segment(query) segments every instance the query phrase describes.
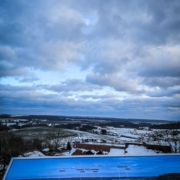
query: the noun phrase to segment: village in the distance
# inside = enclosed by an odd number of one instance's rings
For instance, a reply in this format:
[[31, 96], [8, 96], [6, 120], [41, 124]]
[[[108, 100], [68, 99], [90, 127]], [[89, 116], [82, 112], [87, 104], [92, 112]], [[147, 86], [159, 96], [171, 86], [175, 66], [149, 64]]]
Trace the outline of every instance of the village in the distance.
[[0, 170], [2, 175], [4, 173], [11, 158], [12, 157], [32, 157], [55, 156], [95, 155], [105, 155], [109, 156], [114, 155], [150, 155], [166, 153], [180, 153], [180, 122], [176, 122], [160, 120], [127, 119], [110, 118], [100, 117], [84, 117], [62, 116], [53, 116], [31, 115], [27, 116], [17, 115], [0, 115]]

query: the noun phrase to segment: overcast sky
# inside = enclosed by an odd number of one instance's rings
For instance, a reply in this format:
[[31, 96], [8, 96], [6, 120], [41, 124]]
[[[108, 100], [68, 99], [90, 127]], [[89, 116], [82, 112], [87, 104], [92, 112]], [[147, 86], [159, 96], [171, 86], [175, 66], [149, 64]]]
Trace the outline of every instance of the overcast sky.
[[125, 118], [135, 118], [180, 120], [180, 0], [29, 0], [0, 0], [0, 113], [23, 114], [79, 115], [88, 116], [103, 116]]

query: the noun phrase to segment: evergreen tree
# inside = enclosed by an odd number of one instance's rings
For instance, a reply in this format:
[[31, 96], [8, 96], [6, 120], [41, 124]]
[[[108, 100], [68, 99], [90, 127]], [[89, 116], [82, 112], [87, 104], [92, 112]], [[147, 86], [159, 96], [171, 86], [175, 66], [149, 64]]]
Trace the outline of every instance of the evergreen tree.
[[71, 150], [72, 148], [70, 142], [67, 142], [67, 150]]

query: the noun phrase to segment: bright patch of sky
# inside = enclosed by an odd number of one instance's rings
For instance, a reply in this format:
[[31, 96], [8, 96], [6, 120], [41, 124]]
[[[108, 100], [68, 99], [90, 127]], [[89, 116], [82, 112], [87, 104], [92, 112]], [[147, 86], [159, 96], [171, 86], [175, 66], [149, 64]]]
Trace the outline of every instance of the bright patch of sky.
[[84, 27], [82, 28], [82, 32], [85, 34], [90, 34], [91, 32], [92, 30], [93, 32], [93, 28], [94, 28], [96, 23], [97, 23], [98, 20], [97, 15], [92, 15], [86, 16], [87, 15], [84, 16], [86, 27]]

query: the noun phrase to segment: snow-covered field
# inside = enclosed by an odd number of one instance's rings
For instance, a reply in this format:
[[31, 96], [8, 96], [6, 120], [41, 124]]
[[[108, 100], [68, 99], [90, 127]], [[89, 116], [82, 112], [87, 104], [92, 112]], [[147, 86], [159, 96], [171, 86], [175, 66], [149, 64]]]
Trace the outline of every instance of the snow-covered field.
[[107, 154], [111, 156], [112, 155], [124, 155], [125, 153], [126, 152], [122, 149], [117, 149], [111, 148], [109, 154]]
[[127, 150], [126, 155], [141, 155], [145, 154], [147, 155], [150, 154], [148, 155], [153, 154], [157, 154], [157, 152], [153, 150], [149, 149], [147, 149], [147, 148], [143, 146], [133, 145], [129, 145], [127, 149], [126, 148], [126, 152]]
[[131, 137], [137, 138], [140, 136], [138, 135], [145, 134], [146, 134], [150, 132], [151, 131], [145, 130], [140, 130], [129, 128], [115, 128], [107, 130], [108, 133], [113, 133], [118, 135], [119, 136], [125, 135]]
[[[54, 152], [54, 148], [58, 151], [53, 154], [56, 155], [71, 155], [73, 152], [60, 152], [63, 148], [63, 150], [67, 148], [67, 143], [70, 142], [72, 147], [74, 143], [82, 143], [98, 145], [114, 146], [118, 146], [122, 148], [117, 150], [112, 148], [108, 154], [120, 154], [118, 155], [125, 154], [123, 155], [130, 154], [153, 154], [160, 153], [154, 150], [147, 149], [145, 144], [156, 145], [161, 145], [168, 146], [170, 143], [166, 141], [164, 137], [160, 138], [153, 137], [154, 133], [164, 131], [160, 129], [153, 130], [155, 129], [148, 130], [150, 129], [147, 127], [142, 127], [138, 129], [134, 128], [126, 128], [118, 126], [122, 128], [118, 128], [107, 126], [94, 126], [94, 129], [88, 132], [77, 130], [72, 129], [68, 129], [56, 128], [53, 123], [48, 123], [49, 126], [34, 126], [26, 128], [14, 129], [10, 129], [14, 134], [23, 138], [26, 139], [40, 138], [43, 142], [43, 152], [48, 154], [50, 150]], [[21, 123], [18, 119], [16, 122], [4, 122], [4, 119], [2, 124], [9, 126], [22, 123], [32, 123], [34, 122], [22, 121], [21, 119]], [[35, 153], [29, 155], [35, 156], [41, 156]], [[171, 135], [166, 137], [170, 138]], [[57, 122], [56, 125], [60, 125]], [[42, 121], [45, 122], [47, 121]]]
[[[158, 141], [151, 141], [153, 140], [148, 137], [153, 131], [145, 130], [139, 130], [131, 128], [116, 128], [110, 127], [112, 128], [107, 128], [107, 134], [99, 134], [90, 132], [86, 132], [77, 130], [63, 129], [64, 134], [65, 133], [70, 135], [65, 137], [57, 137], [55, 138], [50, 140], [49, 143], [53, 144], [54, 143], [58, 141], [59, 147], [64, 148], [66, 148], [67, 144], [67, 142], [75, 143], [79, 143], [98, 144], [105, 145], [124, 146], [126, 142], [127, 143], [143, 144], [143, 142], [147, 142], [148, 144], [163, 145], [168, 145], [167, 142], [162, 141], [164, 140]], [[145, 153], [150, 153], [150, 151], [144, 148], [139, 146], [138, 148], [134, 146], [134, 151], [133, 153], [132, 148], [127, 150], [128, 154], [132, 152], [134, 155], [134, 152]], [[24, 128], [18, 132], [18, 130], [17, 129], [16, 134], [21, 133], [19, 134], [24, 133], [27, 135], [31, 136], [32, 133], [36, 133], [39, 134], [38, 132], [38, 128], [32, 128], [28, 130], [32, 130], [34, 131], [30, 132]], [[41, 128], [41, 135], [44, 134], [44, 130], [46, 130], [46, 133], [49, 128], [50, 127], [45, 127], [43, 131]], [[101, 129], [99, 126], [98, 131], [99, 129], [101, 133]], [[74, 135], [72, 137], [71, 134], [72, 134]], [[155, 150], [154, 153], [156, 153]], [[58, 138], [59, 138], [59, 142], [58, 139]], [[48, 147], [43, 147], [46, 148]]]
[[136, 133], [138, 134], [132, 134], [135, 133], [136, 131], [134, 132], [134, 129], [120, 128], [115, 130], [110, 130], [108, 131], [113, 133], [115, 132], [119, 132], [117, 136], [113, 135], [113, 136], [108, 134], [108, 132], [106, 135], [102, 134], [98, 134], [94, 133], [80, 131], [76, 130], [72, 130], [66, 129], [66, 131], [70, 131], [76, 133], [77, 135], [78, 136], [73, 139], [76, 142], [81, 142], [86, 139], [95, 139], [96, 141], [97, 142], [102, 143], [103, 141], [109, 144], [119, 144], [117, 145], [127, 142], [140, 142], [137, 140], [143, 136], [143, 135], [145, 136], [148, 131], [144, 130], [141, 131], [141, 130]]
[[22, 155], [20, 156], [23, 157], [45, 157], [45, 155], [39, 151], [32, 151], [34, 152], [29, 152], [25, 153]]

